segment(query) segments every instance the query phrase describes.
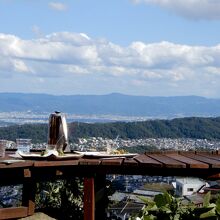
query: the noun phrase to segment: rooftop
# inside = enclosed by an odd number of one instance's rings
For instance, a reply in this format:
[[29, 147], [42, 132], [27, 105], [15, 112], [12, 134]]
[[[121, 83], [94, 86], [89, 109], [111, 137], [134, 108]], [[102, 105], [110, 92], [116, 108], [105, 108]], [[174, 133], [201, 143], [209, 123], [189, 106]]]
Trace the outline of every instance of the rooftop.
[[189, 177], [185, 177], [183, 178], [176, 178], [176, 181], [182, 184], [203, 184], [206, 183], [202, 180], [198, 178]]

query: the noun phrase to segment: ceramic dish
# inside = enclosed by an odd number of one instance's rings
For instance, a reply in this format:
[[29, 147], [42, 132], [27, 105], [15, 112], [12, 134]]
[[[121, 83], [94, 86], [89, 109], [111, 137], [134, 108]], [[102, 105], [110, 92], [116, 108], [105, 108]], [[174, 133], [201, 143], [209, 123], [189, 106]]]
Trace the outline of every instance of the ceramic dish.
[[67, 153], [61, 156], [58, 155], [53, 153], [49, 153], [44, 155], [42, 155], [39, 153], [30, 153], [18, 152], [15, 154], [17, 154], [22, 158], [28, 160], [65, 160], [78, 159], [82, 157], [83, 155], [84, 154], [72, 153]]
[[116, 154], [109, 154], [105, 152], [85, 152], [73, 151], [78, 154], [78, 153], [83, 155], [83, 157], [98, 158], [122, 158], [122, 157], [126, 158], [130, 158], [136, 156], [137, 154], [132, 153]]

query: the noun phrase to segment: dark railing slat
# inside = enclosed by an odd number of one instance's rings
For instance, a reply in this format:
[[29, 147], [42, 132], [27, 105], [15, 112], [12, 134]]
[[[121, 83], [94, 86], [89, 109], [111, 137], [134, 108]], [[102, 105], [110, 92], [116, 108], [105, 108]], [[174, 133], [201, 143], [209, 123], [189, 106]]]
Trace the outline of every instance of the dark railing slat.
[[163, 164], [166, 168], [186, 168], [186, 164], [176, 160], [169, 157], [164, 154], [150, 154], [147, 156], [151, 157], [151, 158], [156, 160]]
[[140, 154], [140, 155], [134, 157], [135, 160], [139, 162], [139, 164], [143, 165], [141, 166], [154, 167], [162, 167], [162, 163], [158, 162], [158, 161], [151, 158], [144, 154]]
[[0, 162], [0, 169], [3, 168], [3, 169], [7, 168], [11, 169], [9, 168], [16, 168], [29, 167], [33, 166], [34, 162], [32, 161], [27, 161], [17, 162], [18, 161], [20, 161], [18, 160], [16, 161], [15, 159], [14, 161], [16, 162], [14, 162], [13, 162], [12, 163], [13, 159], [11, 157], [10, 160], [6, 159], [8, 160], [3, 159], [1, 163], [1, 159]]
[[186, 153], [188, 154], [181, 153], [182, 155], [186, 155], [185, 156], [198, 161], [209, 164], [209, 167], [212, 168], [220, 168], [220, 161], [219, 161], [212, 159], [202, 156], [197, 153], [198, 154], [194, 154]]
[[95, 165], [100, 165], [101, 161], [102, 160], [96, 159], [80, 159], [79, 161], [79, 165], [92, 165], [90, 166]]
[[[125, 158], [123, 164], [125, 166], [138, 166], [138, 162], [136, 161], [132, 158]], [[128, 167], [128, 169], [129, 169], [129, 168]]]
[[167, 154], [168, 157], [172, 158], [181, 162], [186, 163], [187, 167], [190, 168], [209, 168], [209, 165], [205, 163], [189, 158], [182, 155], [176, 154]]
[[78, 165], [79, 161], [78, 159], [74, 160], [68, 160], [60, 161], [62, 160], [56, 161], [35, 161], [34, 163], [34, 167], [54, 167], [65, 166]]
[[220, 155], [214, 154], [207, 154], [198, 152], [197, 154], [204, 157], [215, 160], [220, 161]]
[[116, 166], [114, 165], [118, 166], [122, 165], [123, 161], [123, 159], [121, 158], [113, 158], [115, 159], [109, 158], [103, 158], [101, 161], [101, 165]]

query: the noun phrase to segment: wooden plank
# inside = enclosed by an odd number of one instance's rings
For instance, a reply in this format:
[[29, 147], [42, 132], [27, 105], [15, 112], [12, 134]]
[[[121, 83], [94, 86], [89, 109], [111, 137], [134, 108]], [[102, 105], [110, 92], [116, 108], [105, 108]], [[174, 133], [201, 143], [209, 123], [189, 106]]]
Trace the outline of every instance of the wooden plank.
[[167, 156], [178, 161], [185, 163], [187, 166], [187, 168], [209, 168], [209, 165], [205, 163], [189, 158], [182, 155], [176, 154], [166, 154], [166, 156]]
[[210, 154], [200, 153], [199, 151], [198, 155], [200, 155], [206, 157], [210, 159], [214, 159], [215, 160], [220, 161], [220, 155], [216, 154]]
[[120, 166], [122, 164], [123, 160], [124, 159], [118, 158], [102, 158], [101, 161], [101, 165], [114, 166]]
[[162, 150], [160, 151], [151, 151], [147, 152], [149, 151], [145, 152], [146, 155], [151, 154], [178, 154], [178, 151], [174, 150]]
[[25, 178], [23, 183], [22, 198], [22, 205], [26, 207], [27, 205], [28, 209], [28, 215], [33, 215], [35, 210], [35, 199], [36, 187], [36, 183], [33, 178]]
[[183, 156], [190, 155], [195, 155], [196, 153], [196, 151], [181, 151], [177, 152], [181, 155], [185, 155]]
[[135, 160], [133, 159], [135, 158], [125, 158], [123, 162], [123, 165], [126, 166], [138, 166], [138, 162]]
[[101, 162], [101, 160], [97, 159], [85, 159], [81, 158], [79, 161], [79, 165], [91, 165], [91, 166], [95, 165], [99, 165]]
[[84, 220], [95, 220], [95, 189], [94, 178], [90, 177], [92, 178], [84, 178], [84, 211]]
[[149, 154], [148, 156], [155, 160], [156, 160], [163, 164], [164, 167], [169, 168], [186, 168], [186, 164], [171, 158], [163, 154]]
[[162, 163], [159, 162], [155, 160], [144, 154], [140, 154], [140, 155], [134, 157], [134, 161], [135, 160], [141, 165], [149, 167], [162, 167]]
[[[4, 169], [17, 168], [29, 167], [33, 166], [34, 162], [32, 161], [22, 161], [10, 159], [10, 162], [9, 159], [7, 160], [2, 160], [2, 163], [0, 160], [0, 169]], [[7, 162], [8, 160], [9, 162]], [[20, 162], [17, 162], [18, 161]]]
[[60, 161], [35, 161], [34, 163], [34, 167], [52, 167], [63, 166], [67, 166], [78, 165], [79, 161], [80, 160], [66, 160], [62, 161], [58, 160]]
[[181, 152], [181, 154], [192, 159], [203, 162], [204, 163], [205, 163], [209, 164], [209, 168], [220, 168], [220, 161], [219, 161], [212, 159], [206, 157], [201, 155], [195, 154], [184, 154], [184, 152]]
[[219, 180], [220, 178], [220, 173], [216, 173], [218, 174], [211, 175], [206, 178], [208, 179], [212, 179]]
[[4, 219], [13, 219], [13, 218], [15, 219], [24, 217], [28, 216], [28, 208], [26, 207], [13, 207], [11, 208], [4, 208], [0, 209], [0, 218], [1, 220]]
[[195, 154], [202, 154], [207, 155], [212, 154], [216, 154], [216, 151], [196, 151]]

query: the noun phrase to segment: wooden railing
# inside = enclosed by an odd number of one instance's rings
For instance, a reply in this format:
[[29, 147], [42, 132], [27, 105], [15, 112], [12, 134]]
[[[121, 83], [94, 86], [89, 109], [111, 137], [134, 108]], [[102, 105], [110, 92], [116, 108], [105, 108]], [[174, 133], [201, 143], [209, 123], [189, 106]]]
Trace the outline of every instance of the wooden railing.
[[[109, 159], [105, 158], [82, 158], [74, 160], [56, 161], [33, 161], [27, 160], [20, 162], [7, 163], [7, 157], [0, 160], [0, 185], [7, 185], [21, 183], [23, 184], [23, 193], [22, 206], [20, 207], [4, 208], [0, 209], [0, 219], [8, 219], [24, 217], [34, 214], [35, 206], [35, 192], [36, 182], [44, 180], [49, 180], [59, 178], [65, 179], [77, 176], [84, 177], [84, 220], [104, 219], [103, 207], [101, 207], [101, 202], [96, 206], [95, 201], [96, 195], [105, 189], [105, 174], [121, 174], [144, 175], [175, 176], [192, 176], [196, 177], [218, 179], [220, 176], [220, 155], [218, 151], [214, 152], [155, 152], [138, 155], [133, 158], [113, 158]], [[94, 187], [98, 183], [100, 187]]]

